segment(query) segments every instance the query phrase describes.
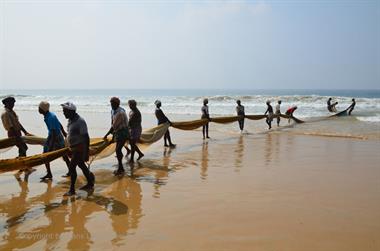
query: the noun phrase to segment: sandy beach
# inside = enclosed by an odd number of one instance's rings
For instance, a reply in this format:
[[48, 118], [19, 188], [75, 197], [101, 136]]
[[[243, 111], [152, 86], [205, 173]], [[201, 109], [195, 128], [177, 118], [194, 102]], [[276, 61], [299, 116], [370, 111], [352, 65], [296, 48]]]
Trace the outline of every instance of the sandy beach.
[[[23, 174], [18, 182], [12, 173], [0, 174], [0, 250], [103, 250], [107, 249], [120, 250], [326, 250], [378, 250], [380, 246], [380, 175], [378, 150], [380, 146], [379, 140], [365, 140], [354, 138], [311, 136], [292, 133], [291, 129], [266, 132], [262, 120], [253, 128], [261, 127], [263, 133], [238, 134], [235, 123], [226, 131], [218, 130], [219, 125], [211, 125], [210, 140], [202, 141], [200, 131], [183, 131], [171, 129], [174, 140], [178, 145], [175, 149], [162, 148], [163, 142], [157, 142], [150, 147], [141, 161], [135, 164], [133, 174], [129, 170], [124, 178], [113, 177], [112, 172], [116, 167], [116, 160], [113, 156], [92, 163], [91, 170], [96, 174], [96, 185], [93, 195], [80, 190], [76, 197], [69, 199], [62, 196], [69, 186], [69, 180], [59, 177], [67, 171], [62, 159], [52, 162], [54, 181], [40, 184], [39, 179], [45, 172], [43, 165], [30, 175], [28, 182], [23, 181]], [[85, 113], [92, 137], [103, 135], [109, 124], [109, 115]], [[46, 134], [42, 118], [29, 112], [21, 112], [20, 116], [26, 128], [31, 132], [42, 136]], [[154, 117], [144, 116], [144, 128], [154, 125]], [[41, 147], [31, 146], [27, 154], [40, 153]], [[2, 158], [16, 154], [15, 148], [2, 154]], [[78, 187], [85, 181], [80, 173]], [[62, 123], [66, 123], [62, 115], [58, 113]], [[249, 133], [253, 129], [247, 124]]]

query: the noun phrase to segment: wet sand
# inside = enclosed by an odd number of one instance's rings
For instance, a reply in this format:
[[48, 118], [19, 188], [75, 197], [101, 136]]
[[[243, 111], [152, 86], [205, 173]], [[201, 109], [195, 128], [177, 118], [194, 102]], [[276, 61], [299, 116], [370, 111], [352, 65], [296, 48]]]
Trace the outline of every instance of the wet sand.
[[[211, 139], [203, 142], [200, 131], [180, 131], [171, 129], [175, 142], [179, 146], [175, 149], [164, 149], [161, 142], [152, 145], [143, 159], [136, 164], [133, 173], [128, 170], [126, 177], [118, 178], [111, 175], [117, 161], [113, 156], [93, 163], [91, 167], [96, 176], [96, 186], [93, 195], [80, 190], [75, 198], [69, 199], [62, 196], [68, 188], [69, 180], [59, 177], [67, 171], [62, 160], [52, 162], [54, 181], [40, 184], [39, 179], [45, 172], [43, 165], [30, 175], [28, 182], [16, 180], [12, 173], [0, 174], [0, 250], [22, 249], [29, 250], [241, 250], [380, 250], [380, 158], [378, 151], [380, 144], [379, 140], [361, 140], [353, 138], [342, 138], [296, 135], [290, 132], [280, 130], [269, 133], [239, 135], [236, 131], [222, 132], [212, 125], [210, 133]], [[101, 136], [109, 123], [108, 118], [100, 118], [96, 115], [86, 114], [93, 136]], [[24, 125], [37, 134], [46, 133], [43, 123], [37, 124], [27, 116]], [[38, 152], [42, 149], [32, 146], [29, 153]], [[83, 177], [79, 175], [78, 187], [84, 182]], [[13, 149], [1, 157], [16, 153]], [[152, 122], [152, 117], [145, 120], [146, 125]]]

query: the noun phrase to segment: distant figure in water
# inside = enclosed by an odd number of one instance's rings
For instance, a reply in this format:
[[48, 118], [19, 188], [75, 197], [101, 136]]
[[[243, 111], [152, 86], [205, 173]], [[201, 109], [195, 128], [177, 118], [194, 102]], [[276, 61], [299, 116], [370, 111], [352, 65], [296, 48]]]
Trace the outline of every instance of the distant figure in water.
[[282, 101], [280, 100], [279, 99], [278, 103], [275, 108], [275, 114], [277, 117], [277, 126], [281, 125], [280, 124], [280, 117], [281, 113], [280, 108]]
[[[158, 123], [158, 125], [162, 124], [167, 123], [167, 122], [171, 124], [170, 120], [169, 120], [161, 109], [161, 106], [162, 104], [160, 100], [156, 100], [154, 103], [156, 106], [155, 115], [157, 119]], [[164, 136], [164, 146], [167, 147], [175, 147], [176, 145], [172, 143], [170, 133], [168, 128]], [[167, 144], [168, 143], [170, 144]]]
[[130, 163], [134, 163], [134, 157], [136, 150], [139, 155], [138, 159], [136, 160], [140, 160], [144, 155], [140, 150], [137, 145], [138, 141], [139, 142], [142, 131], [142, 127], [141, 125], [142, 119], [141, 114], [137, 107], [137, 102], [134, 100], [130, 100], [129, 99], [128, 104], [131, 110], [129, 114], [129, 120], [128, 124], [130, 129], [130, 138], [131, 152], [131, 156]]
[[[44, 144], [43, 153], [45, 153], [61, 149], [65, 147], [64, 139], [67, 135], [60, 122], [55, 114], [49, 111], [50, 105], [47, 101], [41, 101], [38, 109], [39, 113], [44, 116], [44, 121], [47, 127], [48, 131], [48, 136]], [[50, 162], [45, 163], [47, 174], [39, 179], [43, 180], [42, 181], [46, 180], [50, 180], [53, 178], [50, 167]], [[70, 177], [70, 161], [67, 155], [62, 156], [62, 157], [66, 164], [68, 168], [68, 173], [62, 177]]]
[[[202, 114], [201, 118], [210, 120], [209, 111], [207, 104], [208, 104], [208, 100], [206, 97], [203, 101], [203, 107], [201, 109]], [[209, 128], [209, 124], [207, 121], [207, 124], [202, 127], [203, 138], [204, 140], [206, 135], [206, 138], [209, 138], [208, 132]]]
[[351, 115], [352, 111], [353, 111], [356, 104], [356, 102], [354, 98], [352, 100], [352, 104], [347, 108], [348, 112], [348, 115]]
[[[122, 162], [123, 155], [122, 150], [126, 142], [129, 138], [128, 119], [126, 112], [120, 105], [120, 99], [117, 97], [113, 97], [110, 99], [111, 109], [112, 107], [111, 116], [111, 127], [104, 137], [105, 140], [109, 134], [113, 133], [113, 139], [116, 143], [116, 155], [118, 162], [118, 169], [114, 171], [114, 175], [122, 175], [125, 171]], [[129, 149], [127, 148], [127, 156], [129, 153]]]
[[286, 111], [285, 115], [289, 116], [288, 123], [290, 123], [290, 121], [293, 116], [293, 114], [297, 108], [297, 106], [294, 106], [290, 108]]
[[239, 123], [239, 127], [242, 134], [244, 127], [244, 123], [245, 109], [243, 105], [241, 105], [241, 101], [239, 100], [237, 100], [236, 103], [237, 103], [236, 110], [238, 116], [242, 116], [242, 118], [239, 118], [238, 123]]
[[327, 108], [329, 112], [337, 112], [336, 107], [335, 107], [338, 103], [339, 102], [332, 103], [332, 98], [330, 97], [327, 102]]
[[266, 103], [267, 105], [267, 109], [265, 113], [263, 114], [266, 115], [268, 113], [266, 120], [266, 124], [267, 123], [269, 127], [268, 129], [271, 129], [272, 128], [271, 125], [273, 118], [274, 114], [273, 113], [273, 109], [271, 105], [269, 104], [272, 103], [268, 100]]
[[68, 142], [72, 155], [69, 167], [69, 171], [71, 176], [71, 182], [69, 191], [64, 194], [64, 196], [71, 196], [75, 195], [75, 185], [77, 177], [76, 166], [79, 166], [87, 180], [87, 184], [80, 188], [82, 190], [92, 190], [94, 186], [95, 178], [94, 174], [90, 172], [85, 162], [89, 160], [89, 145], [90, 139], [89, 137], [87, 125], [84, 119], [77, 114], [76, 110], [76, 106], [70, 102], [65, 103], [61, 105], [63, 109], [64, 116], [68, 119]]

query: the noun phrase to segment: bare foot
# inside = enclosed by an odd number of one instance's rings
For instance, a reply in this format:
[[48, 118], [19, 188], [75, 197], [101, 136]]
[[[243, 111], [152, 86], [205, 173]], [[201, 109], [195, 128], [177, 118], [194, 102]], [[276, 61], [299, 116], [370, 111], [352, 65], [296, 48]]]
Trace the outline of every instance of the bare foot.
[[138, 155], [140, 156], [136, 159], [139, 160], [143, 157], [144, 157], [144, 154], [140, 154], [142, 155]]

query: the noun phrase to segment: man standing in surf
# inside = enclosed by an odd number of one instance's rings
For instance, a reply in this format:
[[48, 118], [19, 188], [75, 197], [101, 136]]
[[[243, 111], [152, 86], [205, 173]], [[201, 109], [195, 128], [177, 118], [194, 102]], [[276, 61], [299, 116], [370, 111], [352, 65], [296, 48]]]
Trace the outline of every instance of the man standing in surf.
[[347, 108], [348, 112], [348, 115], [351, 115], [352, 111], [353, 111], [356, 104], [356, 102], [354, 98], [352, 100], [352, 104]]
[[241, 105], [241, 101], [239, 100], [236, 101], [237, 104], [236, 108], [237, 116], [241, 116], [238, 121], [239, 125], [239, 126], [241, 133], [243, 133], [244, 125], [244, 123], [245, 109], [243, 105]]
[[332, 98], [330, 97], [327, 102], [327, 108], [329, 112], [337, 112], [336, 107], [335, 107], [338, 103], [339, 102], [332, 103]]
[[[202, 115], [201, 114], [201, 119], [208, 119], [210, 121], [209, 111], [208, 106], [208, 100], [206, 97], [203, 101], [203, 105], [201, 109]], [[206, 124], [202, 126], [203, 139], [208, 138], [210, 138], [208, 133], [209, 129], [209, 122], [206, 123]]]
[[282, 101], [280, 100], [279, 99], [278, 103], [275, 108], [275, 114], [277, 117], [277, 125], [279, 128], [280, 122], [280, 117], [281, 113], [280, 108]]
[[272, 128], [271, 125], [273, 118], [273, 109], [271, 105], [269, 104], [271, 103], [269, 99], [266, 103], [267, 107], [267, 109], [264, 114], [265, 116], [268, 113], [266, 120], [266, 124], [267, 123], [269, 128], [267, 129], [271, 129]]

